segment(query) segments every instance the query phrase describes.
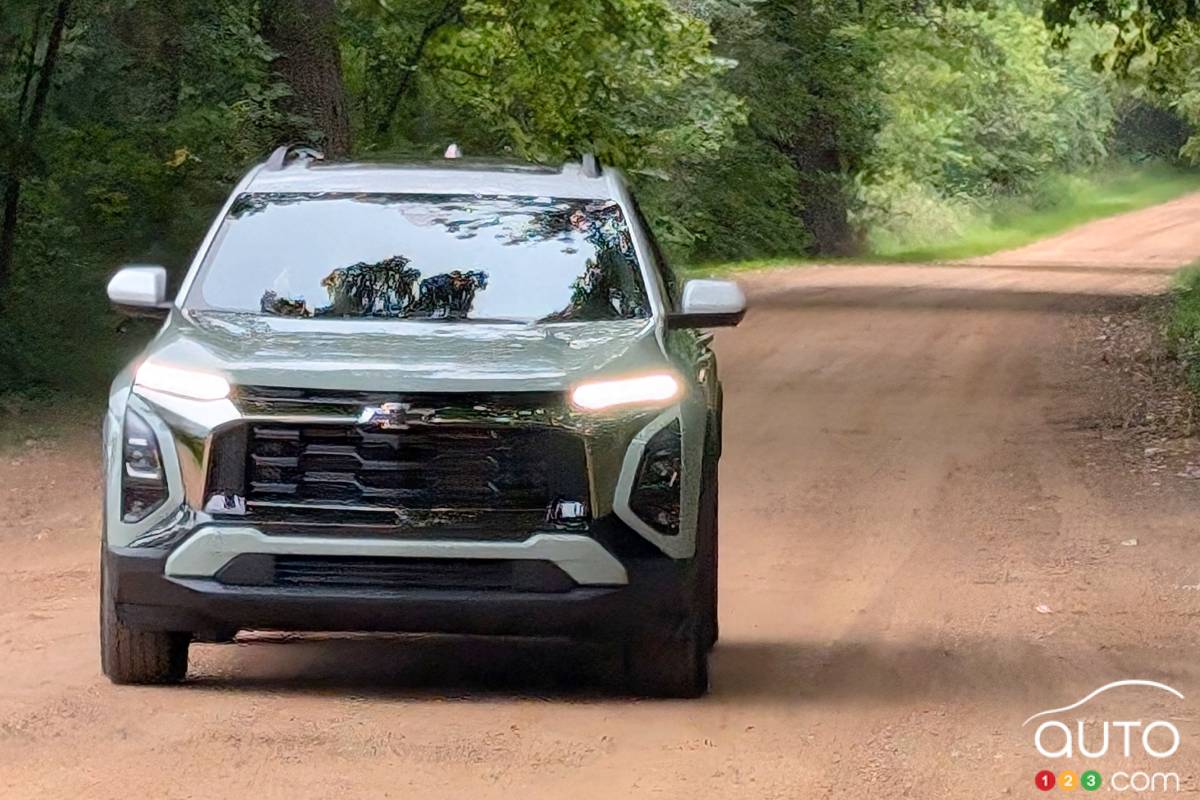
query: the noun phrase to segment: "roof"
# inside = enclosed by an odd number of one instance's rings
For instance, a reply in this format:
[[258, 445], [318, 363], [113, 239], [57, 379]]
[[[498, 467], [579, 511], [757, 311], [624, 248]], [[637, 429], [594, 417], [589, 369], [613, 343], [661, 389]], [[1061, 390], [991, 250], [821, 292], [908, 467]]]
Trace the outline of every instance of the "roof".
[[453, 159], [442, 162], [423, 162], [408, 164], [326, 163], [296, 158], [277, 170], [262, 165], [250, 178], [244, 190], [255, 192], [343, 192], [506, 195], [590, 199], [606, 199], [618, 196], [620, 173], [606, 167], [598, 177], [587, 177], [580, 163], [569, 163], [557, 168], [533, 164]]

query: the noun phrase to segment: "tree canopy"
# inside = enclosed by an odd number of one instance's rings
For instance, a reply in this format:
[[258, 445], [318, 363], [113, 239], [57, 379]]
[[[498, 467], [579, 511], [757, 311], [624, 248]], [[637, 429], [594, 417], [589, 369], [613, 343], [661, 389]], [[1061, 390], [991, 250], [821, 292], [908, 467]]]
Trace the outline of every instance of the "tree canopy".
[[36, 386], [94, 390], [149, 329], [112, 316], [101, 291], [106, 278], [123, 260], [162, 262], [177, 280], [216, 208], [242, 172], [283, 141], [314, 140], [333, 157], [397, 158], [437, 155], [453, 140], [468, 153], [553, 162], [589, 151], [629, 170], [658, 237], [678, 262], [802, 254], [857, 255], [886, 240], [942, 237], [1011, 197], [1039, 200], [1055, 191], [1054, 176], [1100, 169], [1114, 158], [1175, 160], [1200, 154], [1188, 137], [1200, 117], [1200, 40], [1190, 7], [1160, 0], [1129, 6], [1097, 0], [1049, 0], [1044, 9], [1019, 0], [927, 5], [881, 0], [442, 0], [9, 0], [0, 19], [0, 341], [20, 344], [0, 349], [0, 390]]
[[547, 0], [512, 3], [502, 0], [470, 0], [463, 5], [460, 21], [439, 30], [430, 52], [434, 73], [447, 96], [511, 145], [518, 155], [536, 160], [559, 159], [568, 154], [593, 152], [609, 163], [633, 166], [659, 165], [685, 154], [701, 158], [713, 155], [724, 145], [741, 117], [738, 99], [716, 80], [733, 63], [712, 54], [712, 35], [704, 21], [680, 13], [659, 0], [582, 0], [568, 4]]

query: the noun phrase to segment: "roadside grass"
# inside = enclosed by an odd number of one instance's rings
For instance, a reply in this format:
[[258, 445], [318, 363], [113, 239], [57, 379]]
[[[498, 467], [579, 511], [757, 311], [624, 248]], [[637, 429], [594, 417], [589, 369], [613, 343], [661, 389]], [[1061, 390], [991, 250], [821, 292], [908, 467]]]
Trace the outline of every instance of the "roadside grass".
[[710, 275], [717, 276], [758, 269], [837, 263], [901, 263], [946, 261], [975, 257], [1019, 247], [1094, 220], [1155, 205], [1200, 189], [1200, 171], [1186, 170], [1160, 164], [1137, 166], [1115, 166], [1094, 175], [1066, 175], [1048, 176], [1033, 197], [1011, 198], [981, 206], [968, 214], [966, 223], [948, 237], [944, 231], [922, 230], [918, 220], [903, 234], [871, 233], [868, 253], [852, 259], [815, 258], [805, 255], [716, 263], [702, 263], [685, 266], [684, 273], [693, 276]]
[[1161, 165], [1116, 168], [1108, 172], [1089, 176], [1055, 176], [1047, 179], [1044, 189], [1031, 198], [1013, 199], [999, 202], [975, 215], [957, 235], [935, 243], [913, 246], [904, 241], [877, 239], [874, 243], [872, 258], [900, 262], [953, 260], [980, 256], [1025, 245], [1090, 221], [1155, 205], [1200, 189], [1200, 172], [1183, 170]]
[[817, 264], [836, 263], [842, 259], [816, 258], [806, 255], [798, 255], [751, 259], [728, 262], [704, 262], [696, 264], [685, 265], [682, 270], [683, 277], [721, 277], [736, 273], [768, 269], [810, 266]]
[[1184, 365], [1187, 382], [1193, 391], [1200, 394], [1200, 261], [1179, 271], [1175, 279], [1171, 313], [1165, 330], [1169, 352]]
[[59, 392], [34, 392], [26, 394], [0, 394], [0, 452], [22, 446], [28, 441], [41, 442], [60, 439], [73, 435], [86, 428], [96, 429], [103, 413], [101, 405], [93, 398], [85, 399]]

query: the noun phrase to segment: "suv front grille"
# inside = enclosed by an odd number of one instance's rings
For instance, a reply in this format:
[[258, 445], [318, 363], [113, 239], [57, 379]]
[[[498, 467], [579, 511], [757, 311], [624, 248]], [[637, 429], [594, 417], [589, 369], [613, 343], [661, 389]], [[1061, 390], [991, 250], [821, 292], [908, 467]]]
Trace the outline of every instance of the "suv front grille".
[[252, 506], [279, 503], [331, 503], [413, 509], [545, 509], [554, 498], [547, 467], [552, 465], [553, 445], [565, 446], [564, 436], [545, 431], [504, 429], [414, 428], [401, 432], [370, 432], [347, 426], [296, 426], [257, 423], [250, 430], [247, 499]]
[[580, 437], [566, 430], [538, 427], [491, 427], [451, 424], [415, 425], [403, 431], [372, 431], [345, 424], [287, 424], [280, 422], [255, 422], [217, 437], [210, 476], [210, 493], [238, 495], [245, 499], [245, 515], [259, 522], [284, 524], [297, 533], [318, 525], [323, 533], [362, 532], [364, 528], [404, 529], [493, 538], [524, 538], [533, 528], [586, 523], [586, 519], [556, 520], [553, 512], [559, 501], [573, 501], [586, 507], [588, 495], [585, 448]]
[[[566, 409], [561, 393], [400, 394], [239, 386], [233, 398], [248, 420], [217, 433], [212, 443], [205, 505], [219, 519], [243, 518], [275, 534], [365, 535], [523, 540], [535, 529], [585, 529], [590, 519], [587, 459], [583, 437], [560, 425]], [[400, 402], [413, 410], [403, 429], [363, 426], [354, 423], [365, 407]]]

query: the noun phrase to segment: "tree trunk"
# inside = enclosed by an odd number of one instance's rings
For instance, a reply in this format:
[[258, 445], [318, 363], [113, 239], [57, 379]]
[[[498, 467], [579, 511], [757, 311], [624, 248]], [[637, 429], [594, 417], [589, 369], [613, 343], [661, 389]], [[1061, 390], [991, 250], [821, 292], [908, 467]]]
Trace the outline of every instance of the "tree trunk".
[[[337, 15], [335, 0], [264, 0], [262, 7], [262, 33], [265, 40], [278, 54], [272, 66], [274, 71], [294, 93], [282, 103], [285, 111], [304, 118], [323, 136], [322, 145], [328, 158], [346, 157], [351, 150], [351, 132], [336, 30]], [[297, 125], [287, 132], [294, 139], [305, 139], [306, 127]]]
[[18, 119], [16, 128], [19, 138], [12, 150], [4, 187], [2, 210], [0, 217], [0, 306], [2, 306], [11, 274], [11, 264], [15, 241], [22, 180], [21, 171], [32, 157], [34, 141], [44, 113], [56, 66], [58, 53], [72, 0], [60, 0], [57, 6], [27, 117], [22, 127], [22, 121]]
[[24, 66], [22, 88], [19, 96], [16, 114], [14, 121], [14, 129], [19, 130], [21, 123], [24, 118], [30, 92], [34, 78], [37, 73], [37, 64], [36, 59], [41, 37], [42, 14], [38, 13], [35, 18], [32, 34], [30, 39], [28, 56]]
[[[34, 16], [33, 29], [26, 48], [23, 41], [13, 58], [14, 66], [23, 60], [21, 89], [15, 113], [11, 121], [11, 130], [19, 131], [24, 120], [27, 103], [37, 72], [37, 56], [41, 41], [41, 27], [44, 16], [39, 12]], [[9, 154], [9, 161], [5, 165], [5, 171], [0, 174], [0, 199], [6, 195], [9, 182], [17, 178], [10, 170], [20, 157], [16, 150], [19, 144], [19, 137], [9, 145], [14, 148]], [[0, 239], [3, 239], [3, 207], [0, 205]], [[14, 36], [12, 41], [19, 41], [19, 37]], [[27, 55], [22, 54], [27, 50]]]
[[815, 114], [809, 121], [807, 135], [802, 142], [775, 143], [792, 162], [799, 177], [799, 194], [805, 202], [800, 212], [800, 218], [812, 238], [812, 255], [847, 257], [860, 254], [863, 246], [861, 233], [850, 222], [846, 170], [842, 163], [842, 154], [838, 149], [838, 133], [835, 121]]

